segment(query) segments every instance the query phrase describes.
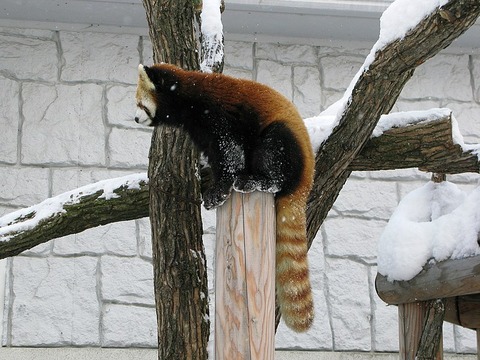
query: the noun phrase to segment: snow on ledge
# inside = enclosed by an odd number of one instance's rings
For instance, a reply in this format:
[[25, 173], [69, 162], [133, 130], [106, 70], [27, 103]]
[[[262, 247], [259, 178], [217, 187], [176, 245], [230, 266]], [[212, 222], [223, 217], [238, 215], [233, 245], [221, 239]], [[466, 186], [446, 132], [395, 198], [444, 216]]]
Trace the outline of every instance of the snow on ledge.
[[[0, 218], [0, 241], [8, 241], [9, 237], [4, 235], [8, 233], [25, 231], [34, 228], [41, 221], [57, 214], [65, 212], [64, 206], [78, 203], [83, 197], [91, 195], [100, 191], [104, 192], [98, 197], [108, 200], [119, 196], [115, 194], [114, 190], [124, 186], [128, 189], [139, 189], [141, 183], [148, 183], [148, 178], [146, 173], [139, 173], [101, 181], [81, 187], [76, 189], [45, 200], [39, 204], [10, 213]], [[27, 220], [17, 222], [20, 217]]]
[[428, 261], [442, 261], [448, 259], [459, 259], [480, 254], [478, 239], [480, 228], [480, 186], [467, 195], [451, 182], [443, 182], [439, 183], [429, 182], [424, 186], [409, 193], [400, 203], [391, 218], [379, 240], [378, 247], [378, 272], [389, 280], [407, 281], [416, 276]]

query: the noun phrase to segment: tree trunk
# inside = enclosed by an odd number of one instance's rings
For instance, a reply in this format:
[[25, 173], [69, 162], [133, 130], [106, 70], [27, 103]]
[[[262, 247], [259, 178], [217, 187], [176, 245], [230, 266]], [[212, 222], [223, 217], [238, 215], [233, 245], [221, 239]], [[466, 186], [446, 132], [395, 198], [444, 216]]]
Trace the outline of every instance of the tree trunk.
[[[202, 227], [200, 211], [200, 186], [196, 174], [198, 163], [198, 154], [186, 133], [178, 129], [157, 126], [153, 133], [148, 174], [150, 187], [150, 218], [152, 229], [152, 237], [154, 272], [154, 280], [158, 327], [158, 359], [196, 359], [203, 360], [207, 358], [207, 345], [210, 329], [208, 313], [208, 293], [206, 263], [202, 240]], [[178, 65], [186, 69], [198, 69], [197, 46], [194, 29], [194, 5], [192, 0], [143, 0], [147, 15], [155, 62], [166, 62]]]

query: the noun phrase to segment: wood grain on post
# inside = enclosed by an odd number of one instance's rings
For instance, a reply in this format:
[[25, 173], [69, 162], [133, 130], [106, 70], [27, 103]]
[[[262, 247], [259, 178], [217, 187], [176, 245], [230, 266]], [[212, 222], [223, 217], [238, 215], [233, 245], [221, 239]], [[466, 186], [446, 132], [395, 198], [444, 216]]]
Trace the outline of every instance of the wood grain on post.
[[217, 209], [215, 283], [215, 356], [217, 360], [229, 359], [274, 360], [275, 311], [275, 211], [274, 198], [272, 194], [257, 192], [246, 194], [233, 192], [231, 197], [224, 205]]

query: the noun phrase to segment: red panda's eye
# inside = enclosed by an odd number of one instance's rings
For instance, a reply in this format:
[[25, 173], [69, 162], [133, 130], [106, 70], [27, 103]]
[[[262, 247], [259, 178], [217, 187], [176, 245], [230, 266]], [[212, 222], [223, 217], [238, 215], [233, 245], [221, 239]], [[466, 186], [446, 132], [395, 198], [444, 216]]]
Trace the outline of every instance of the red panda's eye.
[[139, 107], [144, 110], [146, 114], [147, 114], [149, 118], [152, 118], [150, 110], [142, 104], [140, 104]]
[[142, 106], [143, 111], [145, 111], [145, 112], [151, 120], [152, 117], [152, 114], [150, 113], [150, 109], [149, 111], [145, 106]]

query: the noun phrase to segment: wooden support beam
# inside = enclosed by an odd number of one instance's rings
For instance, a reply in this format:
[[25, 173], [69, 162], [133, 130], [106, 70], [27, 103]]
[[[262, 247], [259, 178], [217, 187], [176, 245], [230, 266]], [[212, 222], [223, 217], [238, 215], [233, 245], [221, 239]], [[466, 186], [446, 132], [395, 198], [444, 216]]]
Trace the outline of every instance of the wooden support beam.
[[231, 359], [274, 360], [275, 312], [275, 208], [273, 194], [257, 192], [244, 194], [233, 192], [231, 198], [217, 210], [217, 227], [215, 278], [215, 359], [220, 360]]
[[399, 342], [400, 360], [414, 360], [417, 352], [424, 320], [425, 310], [425, 305], [424, 301], [419, 303], [413, 303], [401, 304], [398, 306], [399, 322]]
[[473, 295], [460, 296], [446, 299], [446, 311], [445, 320], [458, 325], [475, 330], [480, 328], [480, 294], [475, 294]]
[[395, 304], [409, 303], [441, 298], [446, 298], [480, 293], [480, 282], [478, 278], [480, 274], [480, 255], [463, 259], [451, 259], [431, 265], [426, 265], [424, 269], [414, 278], [408, 281], [389, 281], [383, 276], [377, 273], [376, 282], [376, 289], [379, 296], [383, 301], [390, 305]]

